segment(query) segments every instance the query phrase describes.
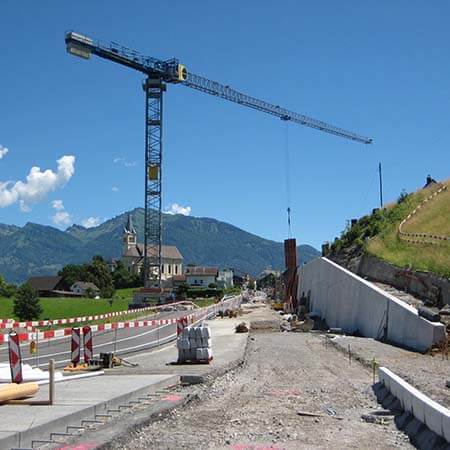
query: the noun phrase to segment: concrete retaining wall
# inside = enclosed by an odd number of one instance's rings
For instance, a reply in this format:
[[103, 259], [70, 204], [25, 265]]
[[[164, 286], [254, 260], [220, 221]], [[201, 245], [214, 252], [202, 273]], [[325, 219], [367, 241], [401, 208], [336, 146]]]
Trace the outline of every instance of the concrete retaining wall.
[[388, 284], [406, 292], [408, 292], [422, 299], [430, 301], [433, 303], [437, 301], [439, 296], [443, 304], [450, 304], [450, 280], [442, 277], [439, 277], [431, 273], [418, 271], [412, 271], [398, 268], [373, 256], [363, 255], [355, 271], [361, 276]]
[[400, 401], [404, 410], [410, 413], [418, 420], [426, 425], [432, 431], [445, 439], [450, 443], [450, 410], [442, 406], [425, 395], [388, 369], [381, 366], [378, 371], [379, 379], [391, 393], [394, 396]]
[[426, 351], [434, 343], [441, 341], [445, 336], [445, 328], [443, 324], [431, 322], [419, 316], [416, 309], [401, 301], [372, 284], [324, 257], [315, 260], [301, 267], [298, 295], [310, 295], [310, 310], [318, 314], [327, 321], [328, 326], [340, 328], [350, 333], [358, 331], [361, 335], [378, 339], [385, 337], [390, 342], [422, 352]]

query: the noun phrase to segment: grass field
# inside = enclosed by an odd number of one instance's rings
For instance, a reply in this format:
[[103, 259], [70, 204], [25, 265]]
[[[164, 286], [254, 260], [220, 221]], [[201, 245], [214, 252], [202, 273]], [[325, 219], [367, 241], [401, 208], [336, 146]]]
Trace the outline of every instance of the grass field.
[[[116, 290], [112, 306], [108, 302], [106, 299], [72, 298], [41, 298], [40, 301], [43, 311], [40, 317], [41, 320], [66, 318], [87, 316], [127, 310], [135, 288], [125, 289]], [[0, 318], [5, 319], [13, 318], [17, 319], [13, 313], [13, 299], [0, 297]], [[193, 301], [200, 307], [209, 306], [216, 301], [212, 298], [199, 299]], [[128, 317], [130, 321], [139, 317], [134, 314]], [[123, 320], [125, 316], [118, 320]], [[97, 322], [90, 322], [91, 324]]]
[[[391, 207], [400, 209], [401, 214], [395, 215], [397, 219], [387, 224], [381, 233], [368, 241], [366, 248], [367, 252], [399, 267], [410, 267], [416, 270], [429, 271], [450, 278], [450, 241], [442, 242], [438, 244], [411, 244], [399, 239], [397, 231], [400, 221], [413, 211], [415, 207], [437, 188], [433, 187], [432, 189], [420, 190], [409, 197], [403, 204]], [[404, 229], [409, 232], [421, 232], [450, 235], [450, 192], [446, 192], [420, 209]]]
[[[54, 319], [75, 317], [101, 314], [110, 312], [127, 310], [134, 289], [122, 289], [116, 291], [111, 307], [107, 299], [74, 298], [41, 298], [40, 302], [43, 309], [43, 312], [40, 317], [41, 320], [48, 319]], [[16, 318], [13, 314], [13, 299], [0, 297], [0, 318]]]

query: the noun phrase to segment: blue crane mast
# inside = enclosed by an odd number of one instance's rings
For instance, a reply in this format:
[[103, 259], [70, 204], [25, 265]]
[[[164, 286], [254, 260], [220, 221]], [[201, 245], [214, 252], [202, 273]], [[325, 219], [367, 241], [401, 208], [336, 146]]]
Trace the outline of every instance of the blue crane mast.
[[191, 72], [175, 58], [164, 60], [146, 56], [136, 51], [112, 42], [104, 43], [71, 31], [65, 37], [67, 53], [86, 59], [93, 55], [103, 58], [144, 73], [146, 78], [142, 85], [146, 95], [145, 142], [145, 209], [144, 232], [144, 282], [146, 288], [156, 288], [155, 292], [161, 294], [162, 202], [161, 204], [163, 97], [167, 83], [183, 85], [274, 116], [284, 121], [288, 121], [360, 143], [371, 144], [371, 139], [324, 122], [289, 110], [242, 93], [230, 87]]

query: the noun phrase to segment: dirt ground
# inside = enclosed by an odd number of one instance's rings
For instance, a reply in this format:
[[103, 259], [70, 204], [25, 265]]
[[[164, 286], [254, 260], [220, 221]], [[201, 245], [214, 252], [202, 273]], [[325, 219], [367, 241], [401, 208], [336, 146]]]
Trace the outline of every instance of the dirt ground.
[[[166, 417], [128, 435], [111, 447], [117, 449], [230, 449], [234, 450], [293, 449], [380, 449], [413, 448], [404, 434], [396, 429], [391, 421], [383, 425], [364, 422], [360, 416], [380, 408], [372, 393], [372, 373], [354, 361], [350, 363], [347, 357], [332, 346], [325, 346], [323, 337], [311, 334], [255, 331], [250, 334], [245, 361], [242, 366], [217, 379], [210, 385], [186, 387], [198, 396], [185, 408], [173, 412]], [[261, 319], [274, 319], [273, 313], [265, 309], [259, 313]], [[299, 414], [299, 410], [303, 413], [317, 413], [318, 418]]]

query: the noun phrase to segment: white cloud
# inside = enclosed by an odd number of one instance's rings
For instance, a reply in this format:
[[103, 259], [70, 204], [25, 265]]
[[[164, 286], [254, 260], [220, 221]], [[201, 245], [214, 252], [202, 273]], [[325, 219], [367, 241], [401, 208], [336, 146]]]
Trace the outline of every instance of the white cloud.
[[0, 161], [9, 151], [9, 149], [0, 145]]
[[119, 187], [115, 186], [113, 186], [112, 189], [113, 192], [118, 192], [119, 191]]
[[101, 221], [100, 217], [89, 217], [89, 218], [82, 220], [81, 223], [85, 228], [91, 228], [100, 225]]
[[170, 208], [163, 211], [167, 214], [179, 214], [187, 216], [189, 216], [191, 212], [191, 208], [190, 206], [184, 207], [176, 203], [173, 203], [170, 207]]
[[38, 202], [44, 199], [48, 193], [54, 191], [68, 182], [75, 173], [75, 157], [71, 155], [65, 155], [57, 161], [57, 169], [55, 173], [50, 169], [43, 171], [37, 166], [32, 167], [25, 181], [20, 181], [14, 182], [12, 181], [0, 182], [0, 208], [10, 206], [18, 201], [22, 212], [30, 211], [30, 205]]
[[118, 157], [113, 159], [113, 163], [118, 163], [122, 164], [126, 167], [134, 167], [138, 164], [137, 163], [136, 161], [128, 161], [124, 158], [122, 157]]
[[59, 226], [64, 225], [68, 225], [73, 222], [72, 221], [71, 215], [66, 211], [62, 210], [63, 211], [57, 211], [52, 218], [54, 224], [55, 224]]
[[53, 208], [58, 211], [64, 210], [65, 208], [62, 200], [53, 200], [52, 203], [52, 208]]
[[71, 215], [66, 211], [62, 200], [53, 200], [51, 203], [53, 210], [54, 208], [57, 212], [52, 216], [52, 220], [54, 224], [58, 226], [67, 225], [71, 224], [73, 221]]

